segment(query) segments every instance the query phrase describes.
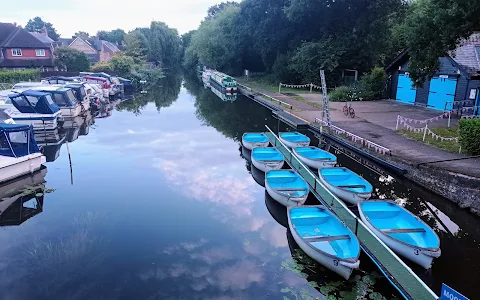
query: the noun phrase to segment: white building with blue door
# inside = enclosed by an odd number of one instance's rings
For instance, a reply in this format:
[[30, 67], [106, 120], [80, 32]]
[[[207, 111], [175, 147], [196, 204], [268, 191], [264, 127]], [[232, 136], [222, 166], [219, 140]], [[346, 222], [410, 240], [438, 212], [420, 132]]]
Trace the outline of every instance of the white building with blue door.
[[[474, 34], [469, 39], [464, 41], [448, 56], [439, 58], [439, 68], [437, 72], [431, 80], [426, 81], [423, 87], [415, 87], [412, 81], [409, 77], [408, 68], [409, 57], [407, 49], [401, 52], [386, 69], [389, 76], [389, 97], [403, 103], [423, 106], [442, 111], [448, 111], [454, 108], [469, 106], [473, 106], [480, 107], [480, 34]], [[480, 109], [471, 109], [468, 114], [480, 114]]]

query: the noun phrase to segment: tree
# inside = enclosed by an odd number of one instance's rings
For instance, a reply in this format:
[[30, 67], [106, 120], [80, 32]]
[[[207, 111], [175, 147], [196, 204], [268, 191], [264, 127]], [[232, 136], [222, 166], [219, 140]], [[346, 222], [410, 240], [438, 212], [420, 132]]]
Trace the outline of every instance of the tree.
[[74, 72], [89, 71], [90, 63], [86, 54], [75, 49], [68, 47], [64, 46], [62, 47], [58, 47], [55, 51], [55, 66], [61, 69], [67, 71]]
[[95, 73], [103, 72], [108, 73], [108, 74], [112, 72], [112, 67], [110, 63], [105, 61], [103, 62], [99, 62], [94, 65], [90, 68], [91, 71]]
[[450, 51], [455, 49], [462, 39], [468, 38], [474, 32], [480, 30], [480, 0], [465, 1], [457, 0], [420, 0], [413, 3], [411, 10], [407, 18], [405, 34], [410, 57], [409, 64], [409, 68], [410, 76], [417, 85], [421, 85], [426, 79], [431, 78], [438, 68], [439, 61], [438, 58], [444, 56]]
[[239, 5], [239, 3], [232, 1], [226, 1], [228, 2], [223, 2], [212, 6], [208, 8], [206, 19], [207, 20], [214, 18], [218, 13], [222, 11], [226, 8], [231, 6], [235, 6], [238, 7]]
[[135, 64], [134, 60], [132, 57], [124, 55], [118, 55], [111, 58], [110, 63], [112, 70], [120, 76], [125, 77], [129, 77], [133, 68]]
[[77, 32], [73, 35], [76, 37], [78, 37], [86, 41], [87, 40], [90, 38], [89, 34], [86, 32], [81, 31]]
[[44, 25], [47, 30], [48, 36], [55, 41], [56, 41], [61, 37], [57, 33], [55, 29], [52, 24], [48, 22], [44, 22], [40, 17], [36, 17], [34, 18], [29, 20], [25, 27], [26, 30], [30, 32], [41, 32]]
[[171, 67], [176, 65], [181, 61], [182, 47], [182, 42], [177, 30], [168, 27], [165, 23], [161, 22], [152, 21], [149, 28], [144, 28], [136, 29], [141, 31], [147, 39], [148, 43], [148, 49], [147, 60], [155, 63], [158, 65]]
[[97, 36], [99, 39], [108, 41], [114, 43], [122, 44], [124, 40], [126, 34], [124, 30], [120, 29], [114, 29], [116, 30], [108, 31], [99, 31], [97, 32]]
[[148, 53], [148, 43], [147, 39], [143, 33], [139, 30], [135, 30], [128, 33], [125, 37], [125, 49], [124, 51], [125, 55], [132, 57], [136, 63], [141, 63], [145, 61]]

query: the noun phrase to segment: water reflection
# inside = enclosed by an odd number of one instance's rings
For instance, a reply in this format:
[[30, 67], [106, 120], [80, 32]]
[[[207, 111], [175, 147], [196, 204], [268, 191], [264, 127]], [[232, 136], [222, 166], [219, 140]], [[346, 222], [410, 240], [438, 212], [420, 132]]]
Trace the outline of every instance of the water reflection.
[[29, 219], [43, 211], [43, 201], [45, 189], [45, 178], [47, 171], [47, 167], [42, 167], [41, 169], [32, 174], [26, 175], [8, 182], [0, 186], [0, 226], [16, 226], [20, 225]]

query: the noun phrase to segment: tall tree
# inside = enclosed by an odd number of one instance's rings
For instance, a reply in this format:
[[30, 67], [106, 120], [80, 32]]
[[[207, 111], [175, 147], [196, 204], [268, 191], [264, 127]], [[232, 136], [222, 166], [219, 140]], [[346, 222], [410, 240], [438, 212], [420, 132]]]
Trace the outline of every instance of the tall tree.
[[99, 31], [97, 32], [97, 36], [99, 39], [108, 41], [114, 43], [122, 44], [124, 40], [126, 34], [124, 30], [122, 29], [114, 29], [116, 30], [106, 31]]
[[86, 54], [82, 52], [72, 48], [64, 46], [65, 47], [59, 47], [55, 49], [55, 66], [61, 69], [66, 71], [75, 72], [88, 71], [90, 67], [90, 63]]
[[34, 18], [29, 20], [24, 28], [28, 31], [33, 32], [41, 32], [43, 27], [45, 26], [47, 30], [48, 36], [55, 41], [56, 41], [61, 37], [57, 33], [55, 29], [52, 24], [48, 22], [44, 22], [40, 17], [36, 17]]
[[147, 59], [152, 62], [154, 62], [158, 65], [172, 67], [180, 62], [182, 50], [181, 40], [177, 30], [168, 27], [165, 23], [161, 22], [152, 21], [149, 29], [142, 29], [142, 31], [146, 37], [148, 42], [149, 48]]
[[212, 6], [208, 9], [206, 18], [207, 20], [210, 19], [214, 18], [218, 13], [222, 11], [226, 8], [232, 6], [239, 6], [239, 3], [232, 1], [226, 1]]
[[438, 58], [446, 55], [447, 52], [455, 49], [462, 39], [467, 38], [474, 32], [480, 30], [480, 0], [462, 1], [464, 0], [419, 0], [413, 3], [412, 9], [407, 18], [405, 34], [410, 57], [409, 66], [410, 77], [420, 86], [426, 79], [431, 78], [437, 70], [439, 62]]
[[144, 34], [139, 30], [135, 30], [128, 33], [125, 37], [124, 44], [125, 42], [125, 47], [124, 51], [125, 55], [132, 57], [136, 63], [140, 63], [146, 60], [148, 52], [148, 41]]
[[77, 32], [73, 35], [76, 37], [78, 37], [84, 40], [88, 40], [90, 36], [89, 35], [87, 32], [86, 32], [81, 31]]

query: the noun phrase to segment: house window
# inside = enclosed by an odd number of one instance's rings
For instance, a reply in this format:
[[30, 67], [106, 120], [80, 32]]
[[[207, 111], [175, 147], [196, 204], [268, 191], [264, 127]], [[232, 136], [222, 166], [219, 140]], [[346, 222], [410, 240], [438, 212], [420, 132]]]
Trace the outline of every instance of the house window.
[[12, 50], [12, 56], [22, 56], [22, 52], [21, 49], [15, 48], [13, 49]]
[[35, 50], [36, 52], [36, 56], [45, 56], [45, 49], [37, 49]]

